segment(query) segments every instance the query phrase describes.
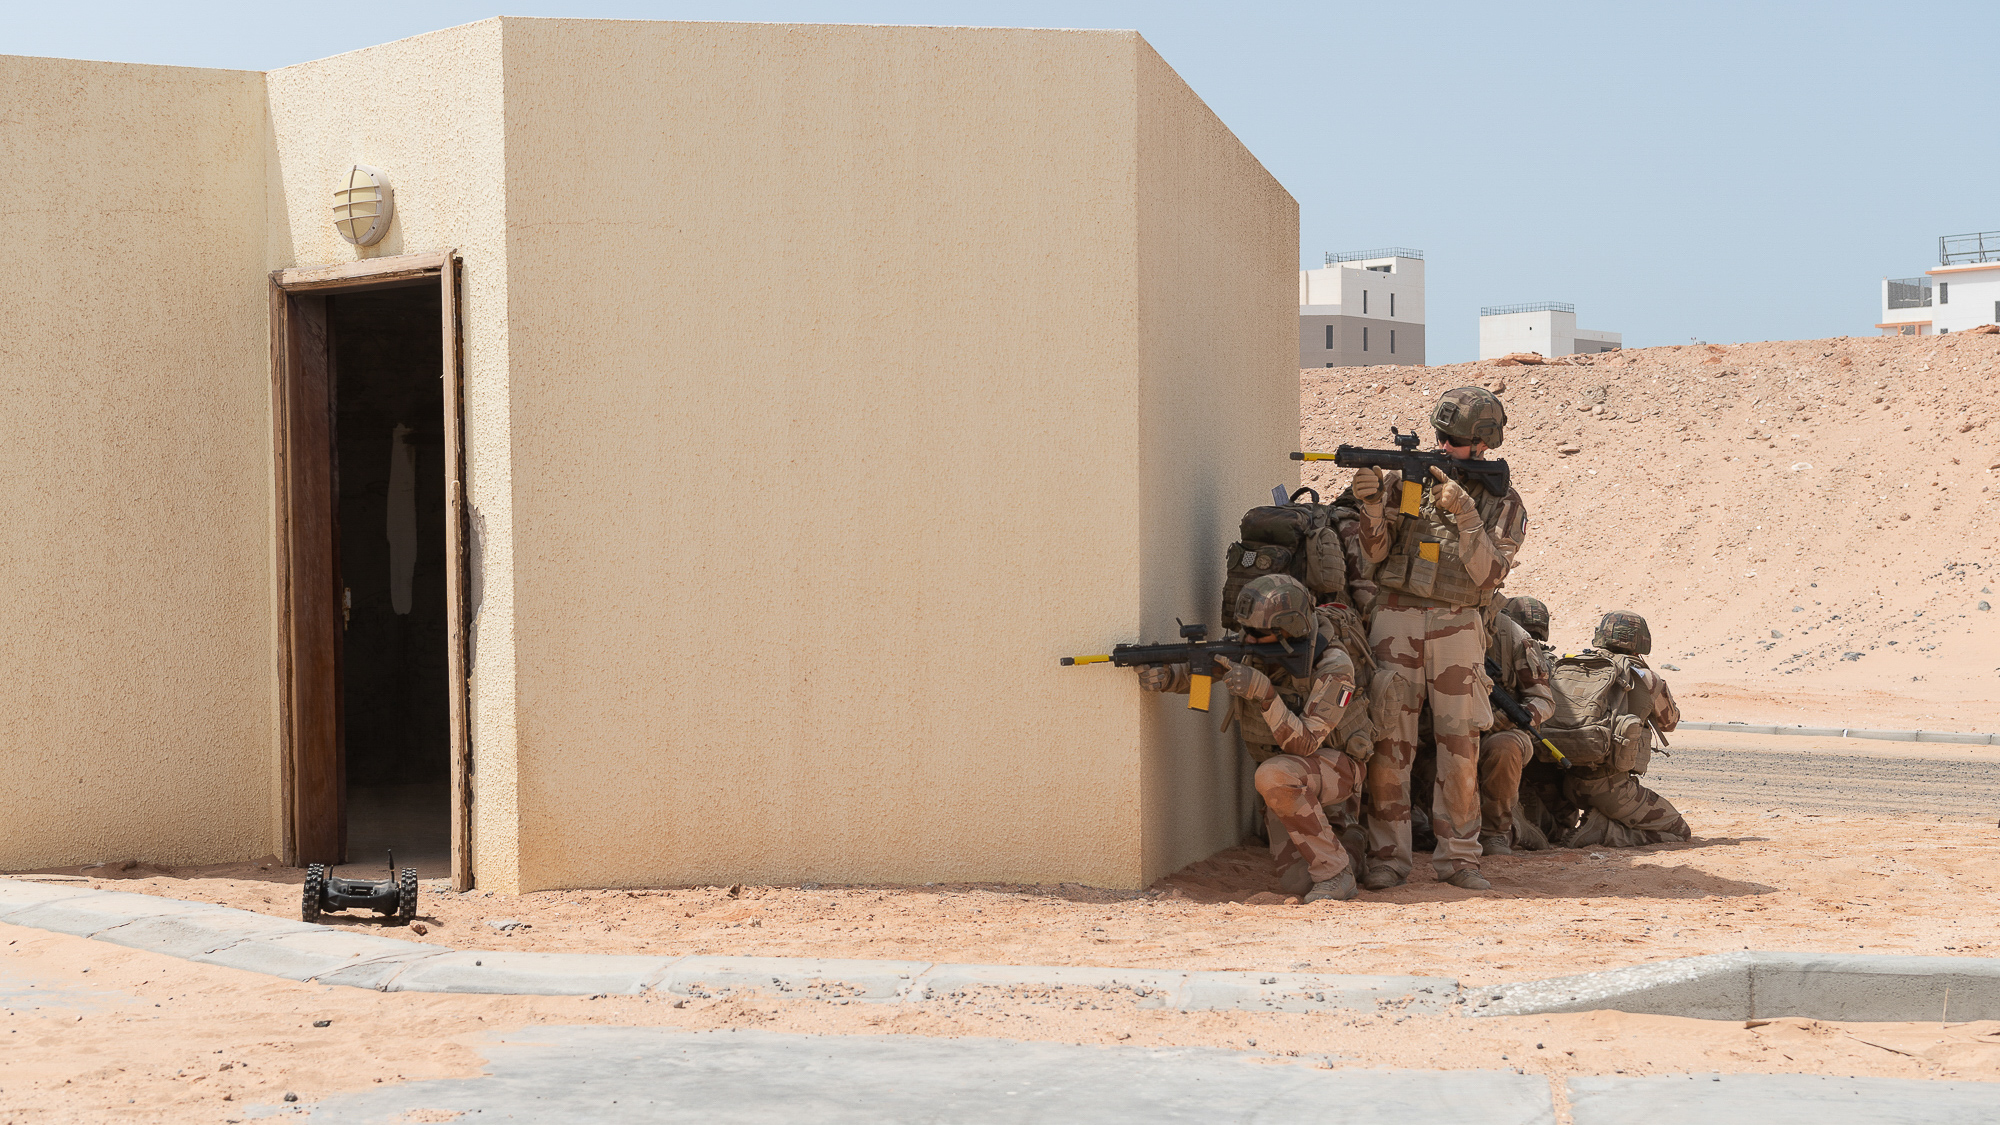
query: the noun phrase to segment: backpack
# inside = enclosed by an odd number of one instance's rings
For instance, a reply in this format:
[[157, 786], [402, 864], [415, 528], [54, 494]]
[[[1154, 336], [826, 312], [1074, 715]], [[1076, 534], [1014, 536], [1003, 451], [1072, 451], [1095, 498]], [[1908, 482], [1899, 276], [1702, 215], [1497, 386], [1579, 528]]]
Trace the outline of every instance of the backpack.
[[[1270, 574], [1288, 574], [1299, 580], [1316, 596], [1344, 592], [1345, 562], [1339, 538], [1316, 491], [1302, 486], [1284, 503], [1252, 508], [1241, 518], [1238, 541], [1231, 545], [1226, 559], [1226, 577], [1222, 595], [1221, 615], [1224, 629], [1240, 627], [1234, 611], [1237, 596], [1246, 583]], [[1298, 497], [1310, 494], [1312, 500], [1301, 504]]]
[[1638, 672], [1640, 665], [1631, 657], [1592, 649], [1564, 656], [1555, 662], [1550, 680], [1556, 711], [1541, 728], [1543, 735], [1578, 766], [1588, 768], [1609, 766], [1612, 770], [1643, 774], [1650, 765], [1652, 730], [1646, 719], [1651, 714], [1652, 694]]

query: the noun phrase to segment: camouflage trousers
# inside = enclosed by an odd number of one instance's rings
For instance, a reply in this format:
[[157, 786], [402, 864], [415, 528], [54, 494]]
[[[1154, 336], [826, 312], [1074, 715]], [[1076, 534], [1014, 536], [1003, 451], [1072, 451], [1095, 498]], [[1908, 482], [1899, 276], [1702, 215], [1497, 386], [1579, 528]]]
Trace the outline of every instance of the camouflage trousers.
[[1589, 812], [1580, 827], [1561, 842], [1568, 847], [1633, 847], [1656, 843], [1687, 841], [1692, 832], [1680, 813], [1669, 801], [1640, 784], [1632, 773], [1621, 771], [1600, 777], [1565, 778], [1565, 795]]
[[1429, 702], [1436, 742], [1436, 776], [1431, 797], [1431, 826], [1437, 840], [1431, 860], [1439, 879], [1480, 863], [1478, 764], [1481, 732], [1491, 726], [1490, 683], [1483, 669], [1487, 639], [1479, 611], [1466, 608], [1412, 608], [1383, 605], [1376, 610], [1369, 641], [1377, 669], [1368, 692], [1378, 741], [1367, 769], [1368, 863], [1407, 877], [1412, 868], [1410, 772], [1418, 752], [1420, 710]]
[[1255, 772], [1254, 785], [1264, 800], [1273, 823], [1269, 835], [1273, 856], [1281, 872], [1297, 857], [1303, 857], [1315, 882], [1334, 878], [1351, 865], [1349, 855], [1326, 812], [1326, 806], [1345, 806], [1359, 788], [1364, 768], [1347, 755], [1330, 749], [1307, 757], [1279, 753], [1262, 763]]
[[1518, 801], [1523, 769], [1533, 755], [1533, 742], [1523, 730], [1510, 729], [1490, 732], [1481, 740], [1478, 772], [1480, 795], [1480, 837], [1495, 836], [1511, 840], [1514, 807]]

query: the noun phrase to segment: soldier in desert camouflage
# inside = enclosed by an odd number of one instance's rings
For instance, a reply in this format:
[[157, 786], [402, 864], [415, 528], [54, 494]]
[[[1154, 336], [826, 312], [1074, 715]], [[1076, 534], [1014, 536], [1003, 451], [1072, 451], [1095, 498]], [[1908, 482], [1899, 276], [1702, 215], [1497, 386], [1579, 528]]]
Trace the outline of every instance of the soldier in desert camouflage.
[[1679, 811], [1665, 798], [1641, 785], [1634, 774], [1643, 773], [1650, 761], [1651, 731], [1672, 732], [1681, 717], [1668, 685], [1642, 658], [1651, 650], [1650, 632], [1644, 617], [1624, 610], [1605, 614], [1594, 634], [1591, 647], [1576, 655], [1562, 657], [1554, 681], [1559, 692], [1567, 692], [1569, 667], [1607, 655], [1629, 671], [1629, 686], [1611, 712], [1617, 748], [1601, 762], [1575, 767], [1564, 780], [1565, 794], [1587, 812], [1581, 824], [1560, 842], [1567, 847], [1628, 847], [1689, 840], [1692, 832]]
[[[1367, 779], [1369, 862], [1363, 885], [1382, 890], [1405, 882], [1412, 867], [1410, 770], [1418, 752], [1418, 714], [1427, 700], [1432, 708], [1437, 756], [1431, 822], [1437, 841], [1431, 861], [1438, 878], [1469, 890], [1491, 886], [1480, 874], [1478, 761], [1481, 732], [1493, 725], [1484, 664], [1487, 636], [1481, 608], [1506, 576], [1526, 531], [1525, 507], [1516, 489], [1497, 496], [1476, 485], [1469, 491], [1437, 470], [1424, 485], [1419, 513], [1413, 516], [1382, 503], [1402, 485], [1400, 472], [1357, 469], [1350, 489], [1361, 508], [1360, 542], [1378, 588], [1369, 637], [1377, 670], [1368, 688], [1377, 740]], [[1477, 457], [1501, 444], [1507, 416], [1497, 396], [1479, 387], [1463, 387], [1442, 393], [1430, 419], [1442, 450], [1457, 459]]]
[[1553, 646], [1548, 642], [1551, 618], [1547, 606], [1536, 598], [1525, 596], [1509, 597], [1501, 608], [1502, 614], [1512, 620], [1528, 633], [1543, 653], [1553, 653]]
[[[1493, 728], [1481, 739], [1479, 760], [1480, 816], [1480, 846], [1484, 855], [1513, 855], [1515, 806], [1518, 802], [1523, 770], [1534, 757], [1535, 745], [1528, 734], [1496, 709]], [[1499, 671], [1500, 686], [1509, 692], [1529, 713], [1537, 727], [1554, 713], [1549, 662], [1534, 638], [1513, 619], [1500, 612], [1492, 616], [1487, 657]]]
[[[1232, 697], [1232, 714], [1253, 757], [1259, 760], [1254, 785], [1286, 835], [1276, 857], [1282, 872], [1299, 856], [1311, 885], [1286, 888], [1305, 892], [1303, 902], [1352, 899], [1358, 891], [1350, 859], [1324, 809], [1345, 804], [1357, 792], [1372, 745], [1365, 725], [1366, 713], [1356, 699], [1356, 666], [1339, 637], [1337, 618], [1316, 608], [1308, 588], [1290, 575], [1268, 575], [1249, 582], [1239, 593], [1234, 611], [1247, 640], [1262, 643], [1279, 640], [1323, 646], [1309, 681], [1301, 682], [1281, 665], [1258, 661], [1230, 664], [1220, 682]], [[1142, 667], [1139, 686], [1149, 691], [1187, 693], [1191, 681], [1188, 664]]]
[[[1564, 772], [1543, 752], [1525, 761], [1517, 787], [1520, 817], [1515, 823], [1514, 845], [1537, 851], [1549, 846], [1577, 825], [1582, 812], [1569, 801], [1563, 790]], [[1535, 649], [1542, 654], [1545, 679], [1554, 649], [1548, 642], [1552, 618], [1545, 604], [1531, 596], [1509, 597], [1502, 607], [1502, 615], [1520, 626], [1533, 639]], [[1537, 712], [1538, 722], [1547, 722], [1548, 712]], [[1483, 822], [1482, 837], [1488, 835]]]

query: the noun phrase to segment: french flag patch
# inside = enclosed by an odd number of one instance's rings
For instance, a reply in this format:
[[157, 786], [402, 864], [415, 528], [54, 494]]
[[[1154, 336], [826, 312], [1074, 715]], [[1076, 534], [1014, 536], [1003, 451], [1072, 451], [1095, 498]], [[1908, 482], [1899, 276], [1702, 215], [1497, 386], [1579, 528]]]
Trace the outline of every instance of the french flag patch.
[[1349, 703], [1353, 695], [1353, 689], [1343, 689], [1339, 699], [1338, 704], [1343, 707]]

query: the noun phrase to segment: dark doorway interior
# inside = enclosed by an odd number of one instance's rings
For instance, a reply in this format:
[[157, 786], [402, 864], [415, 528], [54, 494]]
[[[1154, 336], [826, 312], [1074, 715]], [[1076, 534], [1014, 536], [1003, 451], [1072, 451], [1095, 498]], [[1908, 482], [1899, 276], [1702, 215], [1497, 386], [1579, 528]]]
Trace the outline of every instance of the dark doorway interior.
[[446, 495], [440, 292], [434, 283], [333, 295], [327, 302], [332, 372], [339, 573], [346, 600], [341, 665], [347, 855], [352, 875], [383, 867], [392, 848], [399, 866], [414, 866], [425, 879], [450, 873], [450, 735], [445, 523]]

